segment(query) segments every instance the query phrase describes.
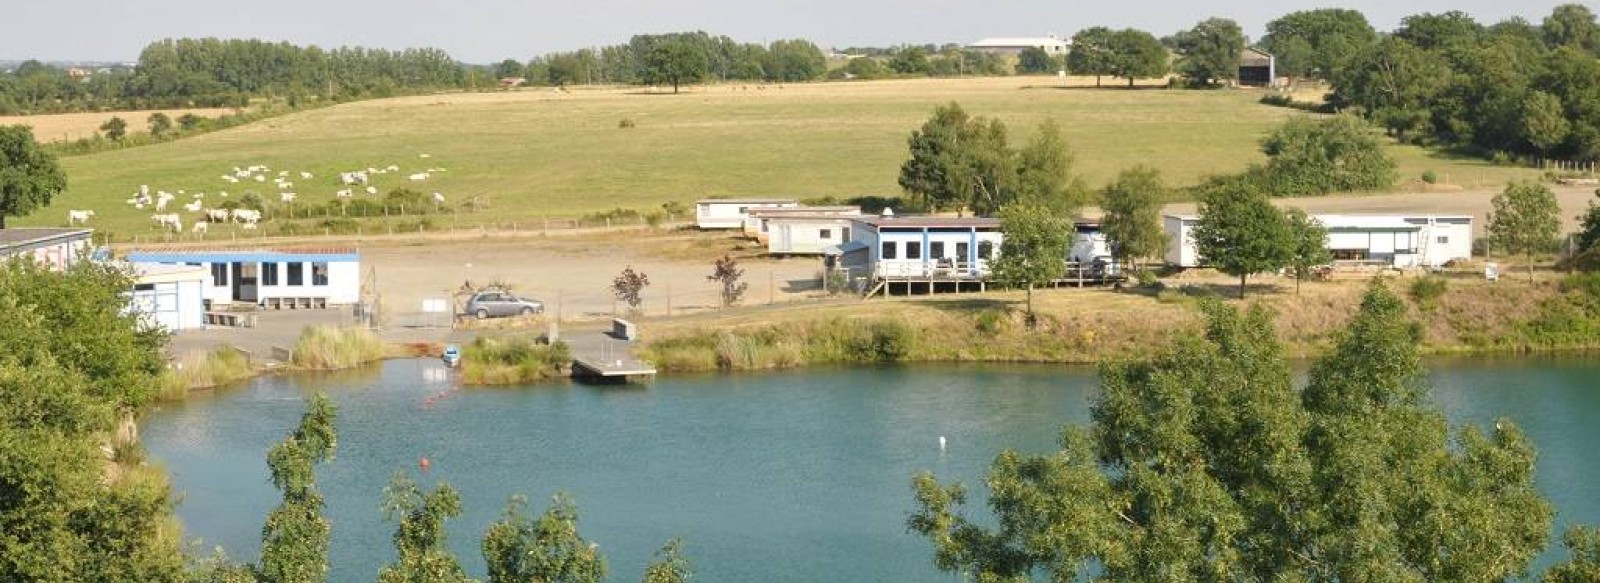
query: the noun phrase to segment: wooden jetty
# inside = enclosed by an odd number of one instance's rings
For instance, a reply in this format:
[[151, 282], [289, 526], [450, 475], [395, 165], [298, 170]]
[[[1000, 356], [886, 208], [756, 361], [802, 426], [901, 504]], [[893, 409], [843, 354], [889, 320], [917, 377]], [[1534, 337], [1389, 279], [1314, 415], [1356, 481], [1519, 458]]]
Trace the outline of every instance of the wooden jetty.
[[572, 373], [575, 378], [617, 382], [630, 382], [646, 380], [654, 376], [658, 370], [650, 363], [630, 358], [606, 358], [578, 356], [573, 359]]

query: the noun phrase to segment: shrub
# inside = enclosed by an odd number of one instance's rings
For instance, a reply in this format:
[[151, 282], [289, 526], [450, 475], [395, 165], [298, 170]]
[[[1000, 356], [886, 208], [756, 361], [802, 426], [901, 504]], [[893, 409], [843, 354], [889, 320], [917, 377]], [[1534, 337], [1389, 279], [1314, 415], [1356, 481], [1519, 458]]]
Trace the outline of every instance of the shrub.
[[1005, 331], [1009, 326], [1010, 319], [1008, 313], [1002, 310], [991, 309], [987, 309], [978, 313], [975, 317], [975, 326], [981, 332], [988, 335], [993, 336], [997, 335]]
[[462, 351], [462, 381], [469, 384], [495, 385], [537, 381], [564, 376], [572, 359], [568, 345], [560, 341], [549, 343], [545, 338], [529, 336], [512, 336], [500, 338], [480, 337]]
[[622, 118], [618, 123], [618, 129], [631, 129], [636, 127], [636, 122], [629, 118]]
[[1133, 275], [1138, 285], [1143, 288], [1151, 288], [1160, 283], [1156, 274], [1152, 271], [1148, 269], [1140, 269], [1133, 272]]
[[307, 327], [302, 333], [293, 350], [291, 363], [301, 368], [327, 370], [346, 368], [382, 359], [385, 355], [385, 345], [372, 331], [365, 328], [328, 326]]
[[912, 331], [907, 325], [897, 320], [884, 320], [869, 323], [850, 343], [849, 348], [857, 360], [871, 362], [898, 362], [911, 354], [914, 339]]
[[1423, 172], [1421, 176], [1422, 181], [1427, 184], [1438, 184], [1438, 174], [1433, 170], [1430, 169]]
[[1413, 280], [1409, 291], [1411, 296], [1421, 309], [1425, 311], [1431, 311], [1436, 308], [1438, 300], [1446, 293], [1448, 286], [1448, 280], [1438, 276], [1429, 275]]

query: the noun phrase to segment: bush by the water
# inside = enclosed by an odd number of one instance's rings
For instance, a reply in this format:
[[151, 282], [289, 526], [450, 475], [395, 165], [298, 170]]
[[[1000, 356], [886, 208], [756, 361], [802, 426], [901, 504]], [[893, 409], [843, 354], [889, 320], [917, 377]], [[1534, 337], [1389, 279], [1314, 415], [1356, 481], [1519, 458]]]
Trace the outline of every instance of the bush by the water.
[[365, 328], [328, 326], [306, 327], [293, 349], [291, 363], [302, 368], [328, 370], [346, 368], [382, 359], [386, 355], [385, 345], [373, 332]]
[[570, 350], [565, 342], [559, 341], [552, 343], [546, 342], [543, 338], [519, 335], [499, 338], [479, 337], [462, 351], [462, 380], [468, 384], [494, 385], [538, 381], [563, 376], [571, 362]]
[[757, 329], [712, 331], [704, 331], [666, 338], [650, 343], [646, 350], [646, 358], [663, 371], [755, 370], [792, 367], [810, 364], [844, 363], [895, 362], [908, 358], [915, 348], [916, 335], [910, 326], [897, 320], [860, 320], [835, 318], [813, 322], [793, 323]]
[[1438, 301], [1446, 292], [1448, 288], [1448, 280], [1438, 276], [1424, 276], [1413, 281], [1409, 291], [1412, 298], [1420, 308], [1426, 311], [1432, 311], [1437, 305]]
[[162, 397], [168, 399], [182, 399], [190, 390], [218, 386], [250, 377], [254, 371], [246, 355], [231, 346], [221, 346], [211, 351], [192, 351], [181, 358], [162, 376]]

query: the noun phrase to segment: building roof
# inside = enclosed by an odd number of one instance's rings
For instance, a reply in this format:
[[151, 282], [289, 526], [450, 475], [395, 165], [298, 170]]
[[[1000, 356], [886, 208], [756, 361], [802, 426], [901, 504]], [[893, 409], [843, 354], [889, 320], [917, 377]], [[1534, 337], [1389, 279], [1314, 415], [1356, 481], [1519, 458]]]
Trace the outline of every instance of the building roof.
[[774, 204], [798, 204], [798, 200], [791, 198], [778, 198], [719, 198], [703, 199], [696, 201], [696, 204], [709, 204], [713, 203], [734, 204], [759, 204], [763, 203]]
[[1255, 66], [1262, 67], [1269, 66], [1275, 58], [1272, 54], [1255, 48], [1247, 47], [1240, 53], [1240, 66]]
[[92, 233], [92, 229], [60, 228], [11, 228], [9, 229], [0, 229], [0, 251], [19, 250], [43, 245], [64, 240], [88, 239]]
[[135, 278], [136, 283], [143, 284], [201, 280], [209, 277], [209, 272], [206, 268], [198, 266], [149, 264], [129, 264]]
[[1053, 37], [994, 37], [982, 39], [967, 46], [971, 48], [1022, 48], [1035, 47], [1042, 48], [1048, 46], [1063, 47], [1070, 46], [1070, 40]]
[[754, 209], [750, 211], [751, 216], [774, 217], [804, 214], [828, 214], [837, 216], [841, 213], [847, 213], [862, 214], [859, 206], [802, 206], [795, 207]]
[[757, 216], [772, 222], [829, 221], [847, 221], [859, 218], [859, 215], [821, 214], [812, 214], [787, 213], [779, 215], [763, 215]]
[[[1394, 214], [1336, 214], [1314, 213], [1310, 215], [1329, 229], [1368, 229], [1418, 227], [1418, 223], [1410, 222], [1416, 220], [1439, 219], [1472, 220], [1471, 215], [1430, 214], [1428, 213]], [[1199, 219], [1199, 215], [1191, 214], [1177, 215], [1169, 214], [1163, 216], [1184, 221], [1195, 221]]]
[[875, 228], [894, 227], [917, 228], [998, 228], [1000, 223], [999, 219], [976, 217], [943, 217], [921, 216], [894, 216], [888, 217], [874, 216], [853, 217], [853, 220]]
[[152, 248], [130, 249], [123, 253], [123, 259], [132, 262], [186, 262], [209, 263], [232, 262], [324, 261], [359, 261], [359, 251], [352, 247], [298, 247], [241, 249], [170, 247], [156, 247]]

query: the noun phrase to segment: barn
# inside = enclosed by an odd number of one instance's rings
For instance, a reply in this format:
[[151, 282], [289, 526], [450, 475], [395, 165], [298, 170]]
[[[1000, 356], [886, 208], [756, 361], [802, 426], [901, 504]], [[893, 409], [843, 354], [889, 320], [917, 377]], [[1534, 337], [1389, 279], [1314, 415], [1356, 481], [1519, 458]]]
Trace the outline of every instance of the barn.
[[1276, 78], [1276, 64], [1274, 55], [1258, 49], [1246, 47], [1241, 53], [1238, 71], [1238, 83], [1243, 86], [1264, 87], [1270, 87]]
[[209, 275], [203, 290], [204, 302], [208, 310], [223, 305], [242, 304], [285, 309], [323, 308], [339, 305], [352, 305], [360, 302], [361, 276], [359, 253], [353, 248], [326, 248], [238, 249], [159, 248], [130, 250], [122, 257], [137, 268], [160, 265], [185, 265], [203, 267]]
[[969, 49], [997, 54], [1016, 55], [1029, 48], [1035, 48], [1040, 49], [1052, 56], [1065, 56], [1070, 50], [1071, 45], [1069, 40], [1059, 38], [1053, 35], [1042, 37], [1013, 37], [985, 38], [968, 45]]
[[793, 208], [800, 206], [797, 200], [786, 198], [730, 198], [726, 199], [705, 199], [696, 202], [696, 224], [701, 229], [742, 229], [751, 210], [766, 209]]
[[[1472, 217], [1463, 215], [1360, 215], [1318, 214], [1312, 216], [1328, 230], [1327, 247], [1333, 255], [1336, 265], [1371, 265], [1404, 269], [1440, 267], [1453, 260], [1470, 258], [1472, 250]], [[1168, 264], [1180, 267], [1196, 267], [1204, 264], [1195, 247], [1192, 233], [1200, 218], [1193, 215], [1168, 215], [1163, 218], [1164, 229], [1170, 238], [1164, 258]]]

